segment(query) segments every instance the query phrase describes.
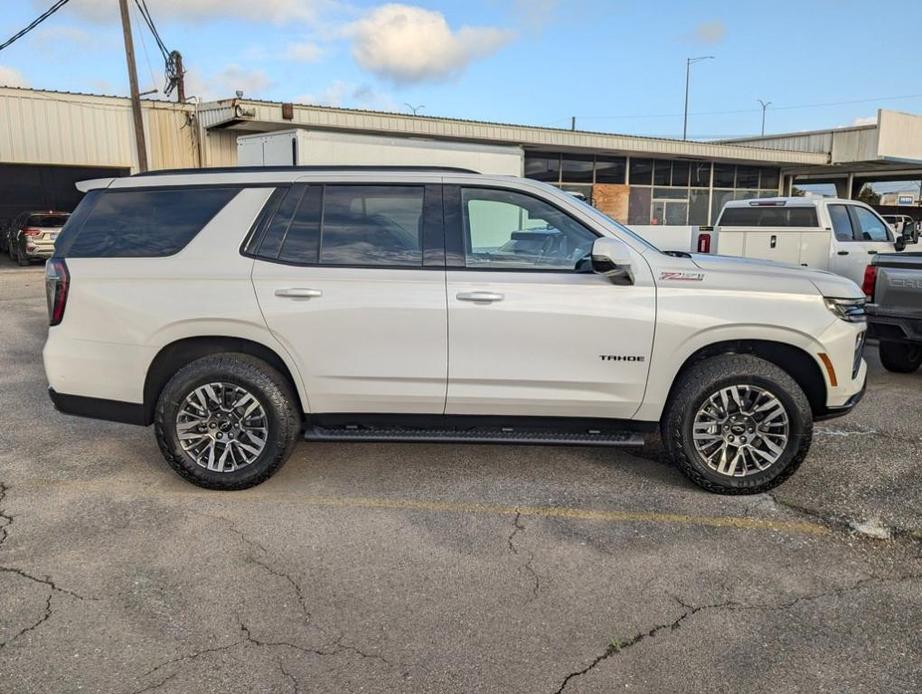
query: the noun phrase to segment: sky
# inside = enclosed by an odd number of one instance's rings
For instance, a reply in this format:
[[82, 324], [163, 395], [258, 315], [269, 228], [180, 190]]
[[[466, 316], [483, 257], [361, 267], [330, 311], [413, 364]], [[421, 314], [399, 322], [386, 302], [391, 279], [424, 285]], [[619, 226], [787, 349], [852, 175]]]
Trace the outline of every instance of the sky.
[[[681, 138], [686, 58], [715, 56], [691, 66], [689, 137], [705, 139], [759, 134], [762, 111], [757, 99], [771, 102], [766, 111], [766, 134], [842, 126], [872, 121], [878, 108], [922, 113], [921, 2], [893, 0], [878, 4], [860, 0], [742, 0], [721, 2], [704, 0], [485, 0], [376, 2], [361, 0], [145, 0], [165, 43], [184, 55], [188, 93], [204, 99], [231, 98], [238, 89], [251, 98], [406, 112], [413, 106], [422, 114], [569, 129], [573, 115], [578, 129]], [[0, 53], [0, 84], [48, 89], [126, 95], [128, 83], [116, 0], [72, 0], [35, 30]], [[163, 64], [151, 36], [130, 0], [141, 89], [163, 88]], [[3, 0], [0, 43], [50, 6], [53, 0]]]

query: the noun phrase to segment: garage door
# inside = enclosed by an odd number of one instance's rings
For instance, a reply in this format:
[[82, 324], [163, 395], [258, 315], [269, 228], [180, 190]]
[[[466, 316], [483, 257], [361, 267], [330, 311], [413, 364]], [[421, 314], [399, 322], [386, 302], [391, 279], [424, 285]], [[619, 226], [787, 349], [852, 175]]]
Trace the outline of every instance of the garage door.
[[5, 229], [10, 221], [21, 212], [29, 210], [47, 210], [72, 211], [83, 195], [75, 187], [75, 182], [96, 178], [128, 175], [128, 168], [83, 167], [10, 164], [0, 164], [0, 229]]

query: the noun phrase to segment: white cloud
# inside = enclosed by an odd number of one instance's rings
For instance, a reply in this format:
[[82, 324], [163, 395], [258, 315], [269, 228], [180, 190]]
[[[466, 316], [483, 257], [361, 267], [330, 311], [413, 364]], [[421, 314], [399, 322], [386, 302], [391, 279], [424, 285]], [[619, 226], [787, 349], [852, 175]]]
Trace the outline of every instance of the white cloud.
[[872, 116], [862, 117], [857, 117], [851, 122], [851, 126], [876, 125], [878, 121], [878, 119], [876, 115]]
[[[314, 20], [320, 11], [333, 4], [333, 0], [152, 0], [148, 5], [154, 20], [178, 19], [193, 20], [228, 18], [239, 18], [262, 21], [266, 20], [276, 22]], [[114, 0], [81, 0], [68, 5], [68, 10], [93, 21], [118, 21], [119, 17], [118, 5]], [[38, 9], [47, 9], [48, 0], [33, 0], [33, 5]]]
[[454, 32], [440, 12], [399, 4], [386, 4], [375, 9], [347, 27], [345, 35], [353, 39], [353, 55], [360, 66], [372, 73], [398, 83], [408, 83], [449, 78], [461, 72], [472, 60], [492, 54], [513, 38], [514, 32], [496, 27], [462, 27]]
[[237, 89], [244, 93], [245, 98], [259, 98], [274, 84], [265, 71], [257, 69], [248, 69], [232, 64], [217, 72], [204, 77], [194, 69], [190, 69], [186, 77], [186, 89], [188, 94], [206, 100], [234, 98]]
[[704, 22], [696, 26], [689, 37], [700, 42], [711, 45], [719, 43], [725, 38], [726, 32], [726, 27], [723, 22], [716, 20], [717, 21]]
[[0, 86], [17, 87], [27, 87], [30, 85], [19, 71], [10, 67], [0, 65]]
[[294, 43], [289, 44], [284, 53], [284, 57], [289, 60], [304, 62], [317, 62], [323, 53], [323, 49], [315, 43], [306, 40], [306, 42]]

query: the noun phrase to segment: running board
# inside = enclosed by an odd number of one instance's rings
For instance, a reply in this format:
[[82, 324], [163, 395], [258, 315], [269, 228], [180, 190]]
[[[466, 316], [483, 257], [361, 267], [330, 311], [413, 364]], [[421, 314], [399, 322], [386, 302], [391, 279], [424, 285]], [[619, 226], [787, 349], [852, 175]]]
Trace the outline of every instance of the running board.
[[473, 443], [604, 446], [644, 446], [644, 436], [638, 432], [589, 430], [583, 432], [517, 429], [513, 427], [488, 428], [475, 427], [464, 429], [431, 429], [400, 427], [371, 427], [350, 425], [339, 427], [309, 426], [304, 433], [304, 439], [310, 441], [416, 442]]

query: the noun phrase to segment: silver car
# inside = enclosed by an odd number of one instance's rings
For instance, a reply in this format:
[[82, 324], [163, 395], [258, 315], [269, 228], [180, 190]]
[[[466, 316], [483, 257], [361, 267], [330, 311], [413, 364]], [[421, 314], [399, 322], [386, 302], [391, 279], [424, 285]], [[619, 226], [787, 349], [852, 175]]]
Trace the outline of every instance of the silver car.
[[44, 260], [52, 256], [58, 234], [71, 213], [52, 211], [34, 211], [21, 213], [13, 222], [8, 231], [7, 243], [9, 256], [21, 266], [25, 266], [34, 260]]

